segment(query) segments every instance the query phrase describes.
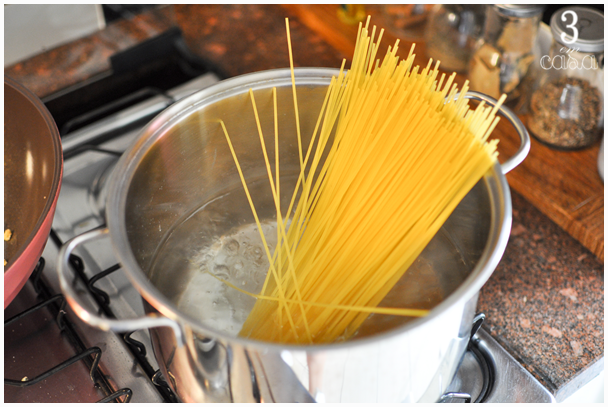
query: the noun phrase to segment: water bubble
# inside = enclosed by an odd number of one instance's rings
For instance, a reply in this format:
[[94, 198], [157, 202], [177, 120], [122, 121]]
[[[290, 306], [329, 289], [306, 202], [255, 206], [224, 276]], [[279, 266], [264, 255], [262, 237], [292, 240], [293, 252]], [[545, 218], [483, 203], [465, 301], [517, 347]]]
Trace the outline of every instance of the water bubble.
[[222, 264], [216, 264], [214, 268], [214, 274], [218, 277], [225, 280], [229, 278], [229, 271], [228, 267]]
[[262, 258], [263, 254], [262, 250], [260, 247], [256, 246], [251, 246], [247, 249], [246, 253], [249, 258], [254, 261], [260, 260]]
[[235, 240], [233, 239], [229, 239], [224, 246], [227, 253], [231, 255], [233, 255], [237, 254], [240, 247], [239, 243]]

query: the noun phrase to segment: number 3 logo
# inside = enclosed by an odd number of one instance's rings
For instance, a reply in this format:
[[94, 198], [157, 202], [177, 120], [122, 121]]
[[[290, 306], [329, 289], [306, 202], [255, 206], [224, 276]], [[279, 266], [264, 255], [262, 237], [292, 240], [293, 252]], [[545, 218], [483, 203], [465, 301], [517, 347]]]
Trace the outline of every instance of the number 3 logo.
[[575, 26], [578, 20], [577, 13], [571, 10], [566, 10], [568, 11], [563, 12], [561, 18], [562, 21], [564, 22], [568, 21], [566, 15], [568, 14], [572, 16], [572, 22], [565, 27], [572, 29], [573, 33], [573, 37], [571, 41], [567, 41], [565, 32], [561, 33], [561, 40], [567, 44], [571, 44], [577, 41], [579, 35], [578, 30]]

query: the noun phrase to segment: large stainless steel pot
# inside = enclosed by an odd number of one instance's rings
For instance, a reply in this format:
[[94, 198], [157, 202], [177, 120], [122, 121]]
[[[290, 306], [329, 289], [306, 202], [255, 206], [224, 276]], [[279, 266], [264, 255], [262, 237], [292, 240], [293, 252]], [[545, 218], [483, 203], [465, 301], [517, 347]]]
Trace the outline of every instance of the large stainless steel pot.
[[[202, 306], [210, 280], [201, 280], [202, 254], [230, 233], [252, 222], [250, 210], [242, 196], [242, 186], [217, 119], [222, 119], [227, 125], [261, 218], [272, 218], [273, 205], [265, 205], [265, 175], [255, 123], [247, 91], [253, 89], [263, 125], [272, 130], [270, 88], [277, 87], [280, 115], [282, 191], [299, 169], [289, 70], [274, 70], [228, 79], [178, 102], [155, 118], [141, 133], [136, 143], [124, 154], [114, 170], [107, 201], [107, 229], [96, 230], [74, 238], [62, 248], [58, 264], [62, 288], [73, 310], [85, 321], [102, 329], [118, 331], [150, 328], [155, 354], [164, 376], [182, 401], [327, 401], [388, 402], [411, 401], [437, 401], [450, 382], [467, 345], [479, 291], [497, 265], [507, 244], [511, 223], [511, 198], [504, 174], [521, 162], [529, 150], [529, 138], [521, 122], [505, 107], [501, 111], [517, 129], [523, 142], [517, 154], [501, 165], [497, 163], [467, 195], [417, 261], [388, 296], [384, 306], [434, 306], [428, 316], [413, 320], [375, 316], [368, 320], [356, 338], [343, 343], [319, 346], [293, 346], [265, 343], [237, 337], [211, 317], [213, 305]], [[108, 233], [122, 267], [145, 300], [149, 315], [137, 319], [119, 321], [103, 319], [80, 304], [67, 271], [67, 258], [77, 245]], [[303, 138], [311, 134], [328, 83], [335, 69], [297, 69], [296, 78]], [[469, 93], [466, 97], [493, 101], [482, 95]], [[273, 145], [273, 131], [268, 131], [267, 145]]]

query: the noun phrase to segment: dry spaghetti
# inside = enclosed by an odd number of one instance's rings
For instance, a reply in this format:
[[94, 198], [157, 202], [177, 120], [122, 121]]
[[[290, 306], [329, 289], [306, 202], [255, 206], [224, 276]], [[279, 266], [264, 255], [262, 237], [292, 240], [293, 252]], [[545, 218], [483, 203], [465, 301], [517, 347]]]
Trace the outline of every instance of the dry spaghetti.
[[[406, 271], [461, 200], [496, 161], [496, 141], [487, 140], [497, 122], [496, 111], [502, 100], [493, 109], [482, 104], [472, 111], [454, 83], [455, 74], [446, 78], [430, 60], [424, 69], [414, 65], [413, 46], [406, 60], [397, 58], [398, 42], [388, 49], [382, 60], [376, 58], [382, 33], [375, 39], [375, 26], [369, 34], [369, 18], [365, 26], [360, 25], [351, 68], [346, 73], [343, 63], [338, 76], [332, 78], [307, 150], [302, 146], [298, 119], [296, 90], [288, 23], [287, 28], [294, 104], [301, 171], [289, 208], [282, 212], [278, 154], [278, 135], [276, 94], [273, 89], [275, 158], [273, 175], [259, 119], [253, 91], [249, 92], [276, 212], [278, 242], [274, 253], [270, 252], [225, 124], [221, 123], [258, 227], [270, 267], [260, 294], [247, 293], [258, 298], [239, 335], [261, 340], [288, 343], [326, 343], [350, 337], [372, 312], [423, 317], [427, 311], [377, 307], [379, 303]], [[283, 218], [282, 213], [293, 214], [290, 219]], [[226, 282], [232, 289], [242, 290]], [[468, 90], [466, 82], [461, 93]]]

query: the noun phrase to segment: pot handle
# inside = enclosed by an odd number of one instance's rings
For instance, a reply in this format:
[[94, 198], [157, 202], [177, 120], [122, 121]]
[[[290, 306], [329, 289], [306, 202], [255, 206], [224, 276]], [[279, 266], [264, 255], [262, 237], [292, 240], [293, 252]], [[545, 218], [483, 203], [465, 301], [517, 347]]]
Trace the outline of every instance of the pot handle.
[[[516, 114], [509, 108], [503, 105], [497, 111], [511, 123], [519, 135], [521, 143], [517, 152], [511, 157], [501, 164], [502, 174], [506, 174], [519, 165], [526, 157], [530, 150], [531, 143], [529, 134], [526, 128]], [[491, 106], [495, 106], [497, 104], [497, 100], [480, 92], [473, 91], [469, 91], [463, 96], [467, 99], [471, 99], [479, 101], [483, 101]]]
[[150, 314], [137, 318], [117, 320], [98, 316], [95, 312], [91, 312], [79, 301], [77, 293], [73, 286], [69, 281], [68, 271], [69, 257], [75, 248], [87, 242], [101, 237], [109, 233], [108, 228], [100, 228], [91, 230], [73, 238], [64, 244], [61, 248], [58, 255], [57, 266], [59, 280], [61, 289], [65, 296], [67, 301], [77, 316], [85, 322], [90, 325], [104, 331], [123, 332], [159, 327], [168, 327], [172, 329], [176, 337], [176, 341], [179, 347], [185, 345], [185, 336], [179, 323], [167, 317], [156, 314]]

